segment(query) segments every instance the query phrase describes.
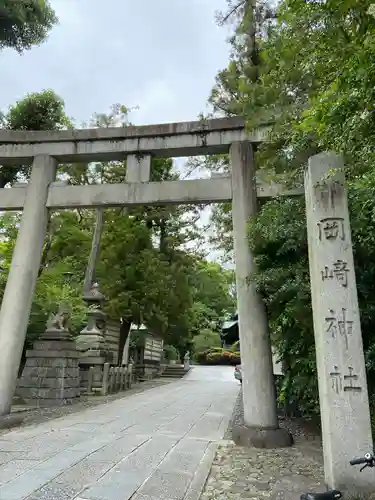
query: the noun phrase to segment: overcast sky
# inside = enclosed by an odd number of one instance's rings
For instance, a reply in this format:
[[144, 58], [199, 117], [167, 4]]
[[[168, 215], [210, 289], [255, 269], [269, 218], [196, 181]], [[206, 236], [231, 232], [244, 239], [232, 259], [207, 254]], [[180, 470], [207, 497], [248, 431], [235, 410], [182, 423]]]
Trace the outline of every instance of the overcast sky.
[[65, 100], [67, 113], [79, 123], [87, 121], [94, 112], [107, 112], [111, 104], [119, 102], [130, 107], [139, 105], [140, 109], [131, 115], [131, 121], [137, 124], [144, 124], [174, 121], [194, 120], [200, 112], [205, 110], [206, 102], [217, 71], [227, 66], [228, 60], [227, 30], [215, 25], [215, 13], [217, 9], [225, 9], [227, 0], [108, 0], [50, 0], [60, 20], [59, 26], [55, 27], [46, 43], [29, 51], [22, 56], [10, 50], [2, 51], [0, 58], [1, 76], [0, 109], [4, 110], [27, 93], [51, 88]]
[[[0, 109], [4, 111], [12, 104], [29, 93], [51, 88], [65, 100], [67, 115], [75, 119], [76, 127], [88, 121], [94, 112], [108, 112], [112, 104], [120, 103], [130, 107], [140, 106], [138, 110], [131, 113], [130, 119], [135, 125], [179, 121], [195, 120], [200, 112], [207, 111], [207, 99], [214, 84], [216, 73], [228, 65], [229, 47], [226, 41], [229, 33], [227, 29], [216, 25], [215, 14], [218, 10], [226, 8], [226, 0], [105, 0], [50, 0], [61, 22], [52, 31], [47, 41], [39, 47], [34, 48], [21, 56], [11, 50], [2, 51], [0, 57], [1, 78], [0, 89]], [[209, 217], [209, 207], [202, 214], [202, 224], [206, 224]], [[183, 168], [184, 162], [180, 160], [175, 164], [178, 169]], [[215, 251], [210, 258], [217, 258]]]

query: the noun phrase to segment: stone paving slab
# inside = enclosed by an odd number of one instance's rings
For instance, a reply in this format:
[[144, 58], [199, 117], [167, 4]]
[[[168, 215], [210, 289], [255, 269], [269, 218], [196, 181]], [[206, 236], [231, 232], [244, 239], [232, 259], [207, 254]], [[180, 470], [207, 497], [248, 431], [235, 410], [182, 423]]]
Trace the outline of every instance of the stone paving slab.
[[9, 431], [0, 436], [0, 500], [127, 500], [134, 496], [135, 500], [167, 499], [172, 500], [198, 500], [209, 470], [215, 443], [221, 440], [230, 419], [239, 388], [232, 378], [232, 370], [225, 376], [215, 377], [211, 368], [199, 368], [194, 377], [181, 380], [131, 396], [45, 422]]
[[101, 405], [115, 400], [133, 396], [133, 395], [144, 392], [155, 387], [161, 387], [172, 382], [168, 379], [153, 379], [148, 381], [134, 384], [131, 389], [117, 393], [104, 396], [97, 394], [93, 395], [84, 395], [77, 401], [74, 404], [54, 407], [38, 408], [26, 405], [17, 398], [14, 398], [11, 416], [13, 420], [18, 419], [17, 423], [13, 425], [4, 425], [10, 423], [0, 422], [0, 436], [8, 429], [14, 426], [19, 427], [20, 425], [27, 426], [31, 424], [42, 423], [46, 421], [69, 415], [83, 411], [87, 408], [94, 408]]

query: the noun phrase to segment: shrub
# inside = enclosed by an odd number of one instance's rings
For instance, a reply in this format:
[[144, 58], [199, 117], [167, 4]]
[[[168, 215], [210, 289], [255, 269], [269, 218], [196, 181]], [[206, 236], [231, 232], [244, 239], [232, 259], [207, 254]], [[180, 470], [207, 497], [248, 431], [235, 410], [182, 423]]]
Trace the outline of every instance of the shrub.
[[168, 361], [177, 360], [179, 359], [179, 353], [177, 349], [172, 345], [165, 345], [163, 351], [164, 355], [164, 359]]
[[240, 342], [239, 340], [237, 341], [232, 345], [231, 350], [231, 351], [238, 352], [240, 351]]
[[199, 334], [195, 336], [193, 340], [194, 352], [197, 353], [203, 352], [209, 349], [216, 347], [220, 348], [221, 344], [220, 334], [212, 330], [207, 329], [203, 329]]
[[214, 348], [216, 349], [211, 349], [197, 354], [196, 358], [198, 363], [202, 364], [217, 365], [227, 365], [232, 366], [240, 364], [240, 357], [239, 353], [234, 352], [227, 350]]

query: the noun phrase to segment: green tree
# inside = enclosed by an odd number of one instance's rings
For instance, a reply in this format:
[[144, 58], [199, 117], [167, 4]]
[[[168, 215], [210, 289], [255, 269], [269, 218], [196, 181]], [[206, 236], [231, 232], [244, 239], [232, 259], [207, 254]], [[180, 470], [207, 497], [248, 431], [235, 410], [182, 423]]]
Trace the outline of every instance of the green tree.
[[203, 329], [199, 334], [195, 336], [193, 340], [194, 352], [195, 354], [206, 351], [211, 348], [220, 347], [221, 345], [221, 341], [219, 333], [217, 331], [213, 331], [209, 329]]
[[[231, 293], [232, 273], [223, 271], [219, 266], [204, 260], [202, 252], [192, 251], [191, 246], [202, 234], [198, 227], [199, 207], [168, 206], [132, 207], [124, 209], [107, 209], [104, 214], [102, 242], [96, 274], [107, 300], [105, 307], [110, 317], [122, 318], [125, 335], [133, 323], [144, 323], [183, 354], [191, 344], [193, 336], [206, 326], [217, 329], [222, 315], [234, 305]], [[44, 329], [48, 315], [55, 310], [60, 302], [69, 303], [73, 313], [73, 333], [79, 333], [84, 315], [84, 305], [81, 299], [84, 277], [90, 249], [96, 211], [82, 209], [52, 213], [50, 218], [27, 337], [28, 346]], [[65, 115], [63, 104], [52, 92], [41, 95], [31, 95], [12, 108], [6, 116], [6, 127], [14, 129], [45, 128], [58, 129], [71, 126]], [[126, 178], [126, 161], [89, 164], [61, 165], [58, 175], [68, 179], [73, 184], [89, 184], [123, 182]], [[8, 214], [1, 219], [5, 241], [0, 246], [0, 255], [3, 262], [2, 291], [16, 236], [20, 214]], [[100, 114], [94, 115], [93, 126], [128, 126], [128, 111], [124, 106], [114, 105], [108, 115]], [[170, 159], [153, 159], [151, 177], [153, 181], [178, 179]], [[27, 176], [28, 170], [18, 172], [18, 176]]]
[[[83, 227], [75, 227], [73, 213], [67, 212], [61, 217], [57, 216], [52, 221], [53, 228], [51, 234], [61, 234], [61, 239], [57, 237], [52, 239], [53, 243], [39, 275], [33, 300], [26, 341], [26, 349], [45, 329], [47, 320], [50, 313], [56, 313], [60, 304], [65, 303], [70, 307], [72, 314], [72, 333], [77, 334], [84, 318], [86, 311], [82, 299], [82, 279], [85, 263], [85, 247], [88, 248], [90, 241], [90, 235], [89, 230], [84, 231]], [[0, 217], [0, 231], [3, 240], [0, 246], [0, 299], [3, 294], [15, 244], [20, 217], [20, 213], [8, 213]], [[63, 240], [63, 234], [68, 235], [69, 244]], [[79, 248], [79, 252], [73, 251]]]
[[5, 128], [12, 130], [59, 130], [73, 127], [70, 120], [65, 113], [65, 104], [62, 98], [56, 94], [53, 90], [49, 89], [38, 92], [28, 94], [21, 100], [12, 105], [4, 116]]
[[[211, 101], [215, 108], [229, 114], [244, 115], [250, 128], [272, 123], [271, 141], [262, 145], [258, 153], [258, 165], [289, 181], [298, 182], [307, 159], [312, 154], [329, 149], [344, 153], [350, 172], [364, 171], [371, 166], [374, 160], [372, 148], [374, 131], [373, 116], [373, 74], [375, 12], [371, 0], [342, 2], [335, 0], [328, 2], [307, 2], [300, 0], [285, 0], [279, 3], [275, 14], [265, 2], [245, 0], [242, 4], [235, 20], [235, 32], [231, 41], [232, 51], [228, 68], [218, 74], [217, 83], [212, 92]], [[255, 44], [249, 43], [249, 36], [243, 35], [249, 25], [255, 28]], [[249, 56], [249, 51], [254, 45], [258, 57]]]
[[[70, 119], [66, 116], [64, 101], [50, 89], [37, 93], [32, 93], [27, 95], [21, 100], [10, 106], [8, 111], [2, 114], [2, 128], [10, 130], [58, 130], [68, 128], [72, 126]], [[28, 176], [29, 172], [29, 168], [23, 167], [19, 168], [0, 166], [0, 188], [19, 180]]]
[[[306, 2], [302, 0], [284, 0], [279, 3], [275, 12], [264, 2], [243, 0], [237, 4], [229, 2], [228, 11], [222, 17], [223, 22], [234, 22], [234, 33], [230, 43], [232, 48], [228, 67], [219, 73], [210, 99], [216, 111], [230, 115], [244, 115], [249, 128], [267, 125], [272, 127], [269, 141], [260, 146], [256, 154], [257, 163], [264, 176], [288, 184], [301, 184], [303, 170], [309, 155], [331, 149], [344, 154], [347, 167], [356, 271], [369, 382], [372, 390], [374, 379], [374, 345], [371, 335], [375, 314], [372, 286], [374, 268], [373, 237], [374, 122], [373, 117], [374, 8], [371, 1], [327, 2]], [[257, 218], [250, 225], [249, 243], [257, 259], [259, 272], [252, 277], [266, 302], [274, 344], [285, 362], [287, 370], [280, 396], [290, 404], [298, 404], [305, 414], [312, 415], [319, 412], [316, 378], [315, 354], [311, 308], [304, 203], [302, 199], [277, 199], [264, 203]], [[231, 256], [231, 212], [229, 204], [215, 208], [212, 218], [218, 233], [215, 242]], [[213, 161], [212, 168], [227, 168], [226, 157]]]
[[202, 259], [196, 259], [194, 266], [191, 269], [191, 275], [189, 281], [193, 296], [193, 303], [191, 309], [191, 319], [190, 321], [192, 336], [198, 335], [204, 330], [211, 330], [216, 332], [220, 332], [222, 321], [225, 316], [234, 312], [235, 308], [234, 283], [234, 275], [233, 271], [224, 269], [216, 262], [212, 262]]
[[42, 43], [47, 37], [50, 30], [58, 21], [54, 11], [47, 0], [0, 0], [0, 50], [6, 47], [14, 49], [20, 53]]

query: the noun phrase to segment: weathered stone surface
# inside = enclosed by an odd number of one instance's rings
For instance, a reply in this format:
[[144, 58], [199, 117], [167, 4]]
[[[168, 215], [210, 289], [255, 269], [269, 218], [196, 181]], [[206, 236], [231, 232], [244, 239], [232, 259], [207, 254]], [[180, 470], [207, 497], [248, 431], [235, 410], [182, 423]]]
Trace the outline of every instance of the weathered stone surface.
[[281, 448], [291, 446], [293, 443], [293, 436], [285, 429], [280, 428], [272, 429], [253, 429], [243, 425], [234, 424], [232, 433], [234, 442], [239, 445], [243, 446], [261, 448]]
[[45, 367], [25, 366], [24, 371], [23, 369], [22, 375], [26, 377], [34, 377], [57, 378], [68, 378], [72, 377], [75, 378], [79, 377], [79, 367]]
[[49, 349], [61, 351], [59, 350], [71, 351], [71, 350], [75, 351], [75, 344], [73, 341], [61, 340], [39, 340], [34, 342], [33, 346], [33, 350], [42, 351], [51, 350]]
[[86, 338], [82, 339], [77, 339], [77, 349], [80, 351], [87, 351], [88, 349], [92, 349], [102, 351], [104, 347], [104, 339], [96, 340], [88, 340]]
[[256, 288], [255, 284], [249, 281], [248, 277], [256, 270], [254, 258], [249, 248], [247, 230], [249, 219], [257, 215], [256, 171], [254, 161], [253, 147], [251, 143], [239, 142], [231, 145], [230, 154], [233, 194], [232, 206], [233, 236], [236, 267], [236, 284], [242, 371], [244, 406], [244, 421], [247, 426], [258, 428], [276, 428], [278, 424], [276, 409], [276, 397], [273, 373], [272, 355], [267, 316], [264, 303]]
[[22, 422], [25, 416], [25, 415], [19, 413], [17, 414], [11, 414], [3, 416], [0, 416], [0, 429], [8, 429], [10, 428], [19, 426]]
[[[234, 381], [231, 367], [196, 369], [201, 376], [194, 376], [195, 368], [190, 371], [186, 379], [156, 388], [145, 393], [123, 398], [48, 422], [4, 434], [0, 438], [0, 449], [10, 449], [5, 453], [7, 462], [15, 459], [14, 453], [19, 452], [26, 461], [36, 460], [35, 464], [20, 475], [5, 477], [5, 483], [0, 485], [0, 499], [21, 500], [74, 499], [129, 500], [136, 491], [142, 488], [135, 500], [147, 500], [148, 495], [158, 494], [159, 498], [180, 499], [186, 492], [188, 500], [198, 500], [209, 470], [205, 459], [207, 447], [221, 439], [230, 417], [231, 409], [238, 392], [238, 386]], [[193, 438], [202, 420], [209, 433], [198, 438]], [[205, 465], [200, 475], [202, 461]], [[3, 468], [0, 464], [0, 477]], [[225, 376], [220, 378], [223, 371]]]
[[113, 353], [108, 348], [105, 342], [104, 337], [106, 329], [106, 315], [102, 309], [102, 305], [105, 299], [104, 295], [100, 292], [98, 283], [93, 283], [90, 290], [86, 290], [83, 299], [88, 304], [87, 323], [76, 339], [76, 343], [77, 349], [80, 353], [81, 383], [82, 391], [90, 393], [93, 389], [101, 389], [103, 377], [103, 366], [106, 361], [111, 361], [108, 357], [113, 357]]
[[34, 343], [34, 349], [26, 352], [26, 365], [18, 384], [17, 391], [17, 395], [23, 398], [27, 404], [38, 407], [45, 406], [53, 406], [53, 400], [55, 400], [55, 405], [70, 404], [80, 396], [80, 374], [78, 360], [78, 354], [74, 341], [61, 340], [39, 340]]
[[9, 461], [1, 467], [0, 472], [0, 485], [4, 484], [9, 481], [9, 477], [15, 478], [19, 476], [28, 470], [34, 467], [40, 463], [40, 462], [36, 460], [16, 459]]
[[59, 378], [33, 377], [29, 377], [23, 376], [19, 383], [18, 387], [31, 388], [35, 387], [40, 388], [63, 389], [79, 387], [79, 377], [74, 377], [69, 378], [65, 377], [63, 378]]
[[78, 392], [76, 388], [69, 388], [65, 389], [57, 388], [19, 387], [18, 394], [26, 400], [24, 401], [30, 400], [30, 398], [41, 399], [53, 399], [53, 398], [57, 400], [74, 398], [78, 396], [77, 392]]
[[59, 350], [55, 348], [54, 350], [27, 350], [26, 355], [27, 358], [68, 358], [72, 359], [79, 358], [79, 354], [76, 350], [70, 349], [72, 350]]
[[79, 359], [80, 365], [89, 365], [87, 366], [96, 365], [103, 365], [106, 361], [106, 357], [104, 356], [88, 356], [84, 353], [86, 355], [84, 355]]
[[108, 470], [113, 467], [113, 462], [94, 462], [89, 459], [85, 459], [58, 476], [52, 481], [29, 497], [28, 500], [49, 500], [53, 499], [60, 500], [70, 500], [76, 496], [85, 486], [108, 471]]
[[323, 153], [310, 158], [305, 177], [306, 207], [313, 314], [323, 438], [326, 482], [330, 488], [348, 490], [354, 486], [358, 491], [375, 490], [375, 474], [360, 473], [359, 467], [348, 467], [349, 461], [356, 456], [362, 456], [373, 449], [366, 376], [352, 246], [347, 196], [345, 182], [343, 158], [332, 153]]
[[293, 436], [286, 428], [278, 427], [275, 429], [252, 429], [247, 427], [244, 423], [244, 408], [242, 390], [242, 386], [236, 401], [231, 421], [231, 425], [227, 433], [227, 438], [232, 438], [235, 443], [241, 446], [263, 448], [275, 448], [291, 446], [293, 443]]
[[46, 205], [50, 183], [55, 179], [57, 163], [55, 159], [44, 154], [33, 157], [33, 164], [30, 180], [27, 188], [23, 214], [19, 228], [15, 247], [0, 310], [0, 351], [1, 355], [0, 372], [0, 415], [5, 415], [10, 412], [20, 364], [32, 300], [40, 264], [48, 217], [48, 212]]
[[55, 407], [67, 406], [71, 406], [75, 404], [79, 398], [80, 392], [77, 391], [76, 395], [74, 397], [70, 398], [56, 399], [58, 398], [25, 398], [25, 404], [30, 407], [39, 408], [47, 408], [47, 409]]
[[52, 358], [28, 358], [27, 363], [27, 367], [39, 367], [58, 368], [62, 368], [66, 367], [71, 368], [77, 368], [77, 363], [76, 359]]

